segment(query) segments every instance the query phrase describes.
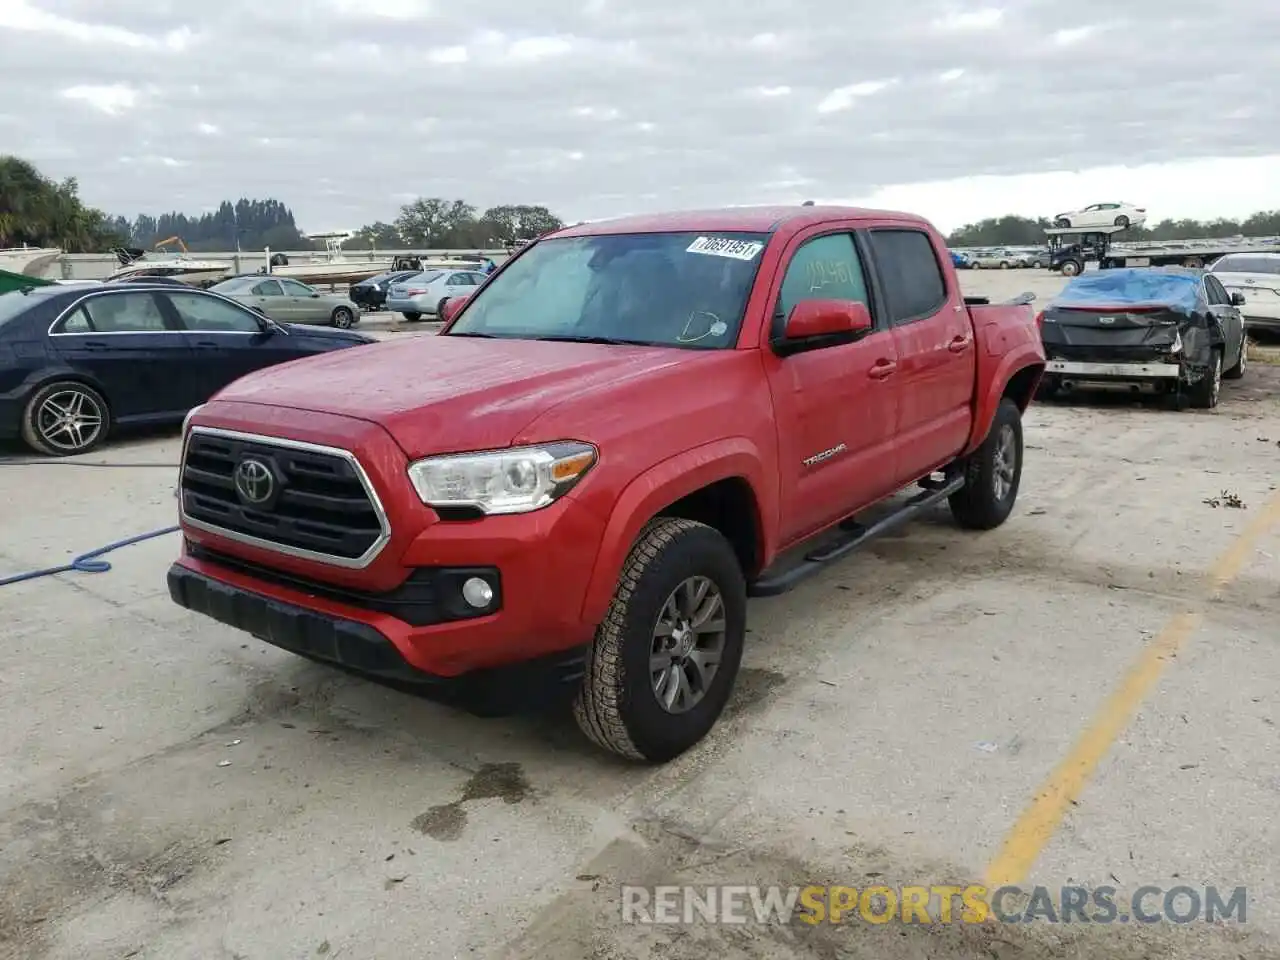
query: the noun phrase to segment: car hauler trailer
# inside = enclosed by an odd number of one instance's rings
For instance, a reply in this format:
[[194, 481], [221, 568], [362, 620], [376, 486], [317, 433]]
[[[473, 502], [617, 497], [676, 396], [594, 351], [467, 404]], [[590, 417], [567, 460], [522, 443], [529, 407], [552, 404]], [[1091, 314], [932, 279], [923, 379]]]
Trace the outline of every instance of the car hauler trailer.
[[1100, 269], [1151, 266], [1176, 266], [1202, 267], [1229, 253], [1280, 252], [1280, 238], [1272, 237], [1194, 239], [1171, 241], [1116, 241], [1115, 237], [1129, 228], [1114, 226], [1085, 231], [1074, 228], [1050, 228], [1045, 230], [1050, 250], [1049, 268], [1070, 277], [1079, 274], [1088, 262], [1097, 262]]

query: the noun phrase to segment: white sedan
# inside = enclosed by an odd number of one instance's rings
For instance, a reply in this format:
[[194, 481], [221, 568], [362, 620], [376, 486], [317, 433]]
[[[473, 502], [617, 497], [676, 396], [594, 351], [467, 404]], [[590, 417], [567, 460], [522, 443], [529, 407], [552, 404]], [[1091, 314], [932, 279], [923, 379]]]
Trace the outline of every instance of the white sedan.
[[385, 309], [392, 312], [399, 312], [410, 322], [419, 321], [424, 314], [439, 316], [444, 302], [452, 297], [469, 296], [488, 278], [482, 272], [431, 269], [391, 285], [386, 298]]
[[1093, 229], [1111, 227], [1127, 228], [1140, 226], [1146, 222], [1147, 217], [1145, 209], [1130, 203], [1117, 203], [1092, 204], [1080, 210], [1056, 214], [1054, 218], [1054, 226], [1060, 228]]
[[1239, 306], [1246, 328], [1274, 331], [1280, 331], [1280, 253], [1241, 253], [1222, 256], [1207, 269], [1218, 278], [1229, 294], [1240, 294], [1245, 302]]

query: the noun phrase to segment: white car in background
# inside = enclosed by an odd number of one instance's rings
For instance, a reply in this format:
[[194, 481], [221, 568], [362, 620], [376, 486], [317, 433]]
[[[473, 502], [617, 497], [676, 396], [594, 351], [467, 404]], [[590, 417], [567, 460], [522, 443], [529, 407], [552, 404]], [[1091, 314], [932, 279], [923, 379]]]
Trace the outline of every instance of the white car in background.
[[1240, 253], [1221, 256], [1207, 270], [1218, 278], [1229, 294], [1241, 294], [1245, 301], [1239, 307], [1247, 329], [1280, 332], [1280, 253]]
[[452, 297], [469, 296], [488, 278], [484, 273], [477, 271], [463, 271], [451, 269], [430, 269], [416, 275], [392, 284], [388, 290], [384, 310], [401, 313], [409, 322], [416, 322], [425, 314], [434, 315], [439, 319], [444, 302]]
[[1060, 228], [1095, 229], [1115, 226], [1127, 228], [1140, 226], [1146, 222], [1147, 217], [1145, 209], [1130, 203], [1095, 203], [1080, 210], [1056, 214], [1053, 219], [1054, 226]]

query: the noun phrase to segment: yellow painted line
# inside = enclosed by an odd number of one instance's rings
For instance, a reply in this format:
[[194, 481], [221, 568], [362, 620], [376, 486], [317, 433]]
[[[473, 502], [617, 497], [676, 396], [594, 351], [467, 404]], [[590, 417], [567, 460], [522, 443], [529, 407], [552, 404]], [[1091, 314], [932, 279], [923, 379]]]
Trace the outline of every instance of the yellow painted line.
[[[1203, 615], [1193, 610], [1178, 613], [1144, 648], [1123, 679], [1067, 755], [1036, 792], [1005, 839], [1001, 849], [985, 871], [988, 889], [1023, 883], [1043, 849], [1056, 832], [1071, 805], [1077, 800], [1102, 758], [1107, 754], [1169, 662], [1199, 626]], [[1207, 575], [1210, 597], [1215, 597], [1236, 578], [1255, 553], [1258, 541], [1280, 518], [1280, 492], [1271, 498], [1225, 551], [1212, 563]]]

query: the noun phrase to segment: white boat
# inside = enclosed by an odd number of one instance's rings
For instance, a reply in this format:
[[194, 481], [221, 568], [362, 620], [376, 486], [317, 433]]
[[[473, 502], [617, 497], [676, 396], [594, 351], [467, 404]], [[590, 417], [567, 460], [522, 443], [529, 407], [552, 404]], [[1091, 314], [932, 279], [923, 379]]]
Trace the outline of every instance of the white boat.
[[64, 252], [58, 248], [38, 248], [25, 245], [17, 248], [0, 248], [0, 270], [32, 277], [41, 277], [46, 271]]
[[[232, 265], [220, 260], [192, 258], [180, 238], [174, 237], [156, 244], [155, 251], [150, 252], [132, 248], [119, 248], [114, 251], [121, 266], [107, 277], [107, 281], [116, 281], [138, 277], [173, 277], [194, 286], [228, 277], [232, 270]], [[182, 252], [174, 255], [165, 250], [165, 244], [177, 242]]]
[[341, 246], [344, 241], [350, 239], [353, 234], [344, 232], [309, 235], [308, 239], [325, 241], [325, 253], [319, 253], [302, 262], [291, 262], [282, 254], [271, 254], [270, 249], [266, 250], [268, 265], [265, 272], [278, 276], [292, 278], [309, 283], [352, 284], [392, 270], [392, 257], [371, 257], [364, 259], [353, 259], [347, 256]]

